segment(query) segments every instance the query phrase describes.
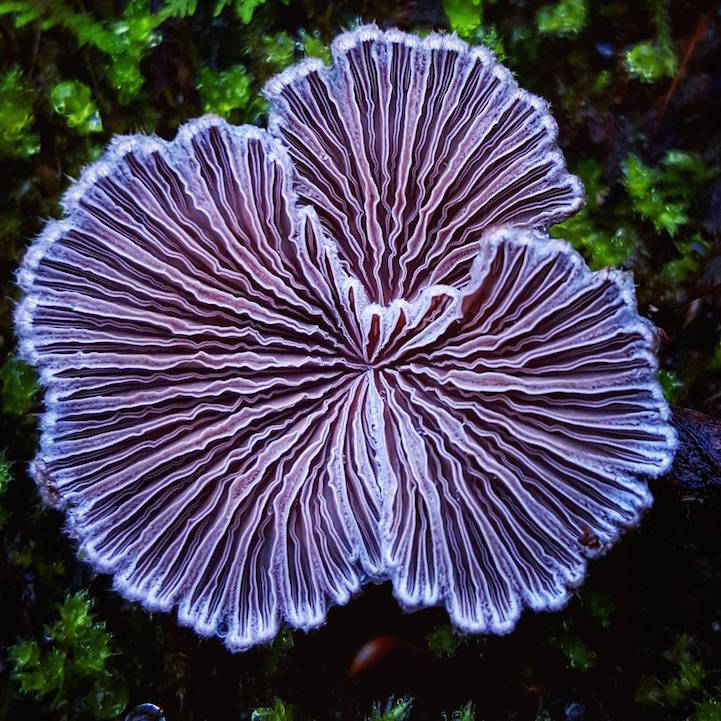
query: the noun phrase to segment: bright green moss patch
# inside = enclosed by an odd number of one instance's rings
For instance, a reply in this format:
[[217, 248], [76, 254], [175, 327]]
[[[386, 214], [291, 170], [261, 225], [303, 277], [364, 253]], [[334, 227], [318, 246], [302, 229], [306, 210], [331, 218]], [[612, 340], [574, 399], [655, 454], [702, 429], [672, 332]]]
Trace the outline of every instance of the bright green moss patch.
[[197, 0], [169, 0], [155, 7], [144, 0], [129, 0], [120, 17], [106, 20], [78, 11], [77, 5], [67, 0], [55, 0], [51, 2], [38, 2], [34, 0], [17, 0], [13, 2], [0, 3], [0, 16], [7, 15], [11, 16], [16, 27], [21, 27], [31, 22], [36, 22], [42, 30], [47, 31], [56, 28], [67, 30], [74, 36], [78, 47], [90, 47], [103, 55], [102, 73], [115, 91], [120, 104], [129, 104], [140, 97], [145, 80], [140, 65], [148, 50], [158, 45], [161, 39], [158, 29], [168, 19], [189, 16], [196, 11]]
[[484, 15], [484, 7], [483, 0], [444, 0], [443, 8], [449, 23], [451, 30], [463, 39], [471, 43], [484, 45], [492, 51], [498, 60], [502, 62], [506, 57], [503, 41], [495, 26], [491, 25], [484, 25], [483, 21]]
[[234, 112], [245, 109], [251, 100], [251, 79], [244, 66], [238, 65], [220, 72], [215, 72], [207, 67], [200, 68], [198, 77], [197, 86], [202, 102], [203, 112], [217, 114], [229, 120]]
[[261, 51], [259, 54], [259, 60], [264, 64], [268, 66], [271, 71], [275, 72], [279, 72], [290, 66], [293, 62], [295, 58], [295, 41], [286, 31], [272, 35], [267, 35], [262, 38]]
[[216, 4], [214, 13], [217, 17], [225, 8], [229, 6], [233, 7], [237, 17], [243, 23], [248, 25], [251, 21], [255, 10], [266, 2], [266, 0], [219, 0]]
[[611, 266], [621, 266], [627, 261], [635, 249], [637, 238], [634, 230], [622, 216], [622, 209], [609, 210], [605, 205], [609, 190], [602, 181], [603, 166], [593, 158], [588, 158], [581, 161], [574, 170], [583, 181], [586, 195], [586, 204], [579, 212], [562, 223], [551, 226], [551, 236], [565, 239], [584, 255], [590, 266], [595, 269]]
[[330, 54], [328, 46], [323, 40], [317, 30], [312, 32], [302, 29], [299, 34], [304, 53], [309, 57], [316, 57], [322, 59], [326, 64], [330, 64]]
[[[268, 0], [217, 0], [214, 11], [216, 17], [227, 7], [232, 7], [238, 20], [246, 26], [252, 22], [256, 9], [265, 4]], [[286, 6], [289, 0], [282, 0]]]
[[101, 132], [103, 128], [98, 108], [93, 99], [91, 89], [82, 82], [76, 80], [62, 81], [53, 87], [50, 96], [54, 111], [64, 117], [69, 127], [82, 134]]
[[472, 38], [482, 25], [483, 19], [483, 5], [482, 0], [443, 0], [443, 7], [452, 31], [456, 33], [462, 38], [467, 40]]
[[586, 0], [562, 0], [556, 4], [543, 6], [539, 11], [536, 18], [538, 29], [541, 34], [561, 36], [573, 36], [579, 34], [585, 25], [587, 13]]
[[677, 55], [671, 35], [671, 27], [669, 19], [669, 0], [647, 0], [655, 33], [654, 39], [642, 41], [635, 44], [626, 51], [624, 59], [626, 69], [630, 76], [646, 83], [653, 83], [665, 77], [672, 77], [677, 70], [678, 62]]
[[677, 67], [677, 57], [672, 48], [666, 45], [653, 42], [641, 42], [630, 48], [625, 55], [625, 65], [630, 75], [646, 83], [654, 82], [664, 77], [672, 76], [675, 72]]
[[643, 218], [652, 222], [658, 232], [666, 232], [673, 237], [680, 227], [689, 223], [688, 209], [691, 203], [696, 197], [701, 187], [708, 181], [710, 174], [701, 159], [695, 155], [679, 151], [669, 151], [658, 166], [645, 165], [636, 155], [629, 155], [623, 163], [624, 184], [636, 212]]
[[112, 654], [109, 635], [103, 623], [95, 620], [91, 611], [91, 603], [84, 591], [67, 597], [59, 610], [59, 618], [45, 629], [42, 644], [34, 639], [20, 642], [10, 648], [9, 653], [13, 668], [13, 676], [23, 693], [47, 701], [59, 721], [78, 719], [90, 715], [97, 719], [112, 719], [122, 713], [128, 702], [127, 690], [121, 677], [112, 672], [109, 663]]

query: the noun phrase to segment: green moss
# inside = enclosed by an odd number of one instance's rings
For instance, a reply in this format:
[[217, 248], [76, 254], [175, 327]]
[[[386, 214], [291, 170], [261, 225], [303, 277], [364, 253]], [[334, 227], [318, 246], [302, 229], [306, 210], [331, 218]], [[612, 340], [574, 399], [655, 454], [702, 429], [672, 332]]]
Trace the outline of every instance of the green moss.
[[273, 72], [278, 72], [290, 66], [293, 62], [295, 58], [295, 40], [286, 32], [282, 32], [272, 35], [263, 36], [259, 61], [268, 67]]
[[584, 641], [573, 632], [570, 622], [565, 620], [561, 623], [559, 632], [551, 638], [551, 644], [561, 651], [565, 658], [569, 668], [578, 670], [584, 672], [588, 672], [594, 669], [596, 665], [596, 652], [584, 643]]
[[171, 18], [191, 15], [196, 11], [197, 0], [167, 0], [155, 12], [152, 4], [142, 0], [130, 0], [118, 20], [104, 20], [77, 10], [76, 4], [67, 0], [39, 3], [34, 0], [17, 0], [13, 2], [0, 3], [0, 15], [11, 15], [17, 28], [34, 21], [45, 31], [55, 28], [61, 28], [73, 34], [79, 47], [87, 46], [95, 49], [105, 56], [102, 67], [105, 77], [116, 93], [120, 104], [128, 104], [140, 98], [145, 80], [140, 68], [140, 64], [148, 50], [160, 42], [159, 26]]
[[409, 718], [412, 707], [413, 700], [409, 697], [404, 697], [395, 699], [392, 696], [383, 707], [379, 702], [375, 704], [371, 712], [370, 716], [366, 717], [366, 721], [405, 721]]
[[590, 266], [595, 269], [611, 266], [619, 266], [625, 263], [634, 251], [637, 241], [637, 236], [633, 228], [617, 213], [610, 213], [605, 206], [609, 189], [602, 183], [603, 167], [598, 161], [592, 158], [586, 158], [579, 163], [575, 170], [583, 182], [586, 195], [586, 205], [575, 215], [563, 222], [551, 227], [551, 236], [565, 239], [584, 255]]
[[507, 55], [501, 36], [494, 26], [490, 25], [481, 28], [474, 38], [474, 43], [483, 44], [492, 51], [499, 62], [505, 62]]
[[711, 175], [700, 158], [692, 154], [674, 150], [667, 153], [659, 165], [655, 167], [646, 165], [635, 155], [628, 156], [623, 164], [624, 184], [634, 209], [641, 217], [652, 222], [658, 232], [666, 232], [673, 237], [680, 227], [689, 223], [689, 207]]
[[636, 244], [636, 234], [628, 227], [620, 228], [614, 232], [609, 232], [596, 226], [587, 211], [582, 210], [579, 214], [553, 227], [551, 231], [552, 237], [562, 238], [568, 241], [585, 256], [591, 268], [596, 269], [612, 266], [618, 266], [623, 265], [633, 252]]
[[451, 717], [452, 721], [475, 721], [475, 714], [472, 702], [469, 702], [459, 709], [453, 713]]
[[673, 645], [665, 655], [670, 661], [677, 665], [677, 675], [668, 680], [664, 685], [664, 695], [669, 704], [676, 705], [682, 701], [691, 693], [702, 689], [706, 676], [705, 670], [701, 662], [697, 659], [692, 651], [692, 640], [687, 634], [680, 634], [675, 640]]
[[463, 39], [475, 45], [482, 44], [489, 48], [501, 62], [507, 57], [501, 36], [495, 26], [483, 24], [484, 7], [483, 0], [444, 0], [443, 7], [451, 30]]
[[697, 704], [690, 721], [721, 721], [721, 701], [714, 699], [708, 699]]
[[481, 27], [483, 20], [483, 5], [482, 0], [443, 0], [443, 8], [449, 23], [451, 30], [456, 33], [462, 38], [468, 40], [472, 39]]
[[330, 64], [330, 54], [329, 49], [317, 30], [312, 32], [305, 30], [300, 30], [300, 40], [304, 53], [309, 57], [316, 57], [322, 59], [326, 64]]
[[31, 84], [25, 80], [20, 70], [14, 68], [0, 75], [0, 157], [8, 157], [27, 158], [39, 152], [40, 148], [40, 139], [32, 130], [33, 120], [33, 110], [36, 99], [36, 94]]
[[[651, 676], [647, 676], [641, 679], [634, 696], [636, 702], [642, 705], [668, 705], [674, 708], [686, 703], [703, 694], [708, 676], [704, 666], [694, 653], [692, 639], [686, 634], [682, 633], [677, 636], [671, 648], [665, 652], [664, 656], [674, 669], [674, 674], [665, 680]], [[704, 709], [703, 704], [709, 702], [705, 699], [698, 704], [697, 709], [714, 711], [712, 704]]]
[[276, 699], [272, 707], [263, 707], [255, 709], [251, 715], [251, 721], [292, 721], [294, 715], [292, 707], [286, 704], [279, 699]]
[[29, 411], [38, 388], [35, 372], [31, 367], [16, 357], [11, 355], [6, 360], [4, 364], [0, 369], [0, 407], [4, 413], [14, 416], [24, 415]]
[[657, 374], [659, 382], [663, 390], [666, 400], [671, 403], [678, 403], [682, 400], [686, 393], [686, 389], [684, 384], [674, 372], [670, 370], [660, 369]]
[[648, 83], [654, 82], [664, 77], [672, 76], [675, 72], [677, 65], [677, 56], [671, 47], [654, 42], [641, 42], [630, 48], [625, 55], [625, 64], [628, 71], [631, 76]]
[[646, 83], [652, 83], [664, 77], [669, 77], [675, 74], [678, 63], [676, 52], [671, 38], [670, 25], [668, 18], [668, 0], [650, 0], [650, 7], [656, 34], [655, 40], [638, 42], [625, 52], [625, 64], [628, 74]]
[[428, 634], [426, 638], [428, 646], [432, 653], [440, 657], [444, 656], [449, 657], [453, 656], [463, 641], [463, 637], [449, 624], [442, 624]]
[[217, 114], [229, 120], [234, 112], [245, 109], [248, 105], [251, 98], [251, 78], [243, 65], [237, 65], [218, 73], [207, 67], [200, 68], [198, 76], [197, 88], [201, 97], [203, 112]]
[[51, 92], [50, 97], [54, 111], [64, 117], [69, 127], [82, 134], [88, 134], [103, 131], [103, 126], [98, 109], [93, 99], [91, 89], [82, 82], [75, 80], [61, 82], [55, 85]]
[[538, 30], [541, 34], [560, 36], [573, 36], [579, 34], [585, 26], [587, 13], [586, 0], [562, 0], [556, 4], [542, 6], [538, 12], [536, 19]]
[[227, 6], [232, 6], [238, 19], [244, 24], [249, 24], [252, 20], [256, 9], [261, 5], [265, 4], [266, 0], [218, 0], [215, 7], [214, 13], [217, 17]]
[[13, 676], [23, 693], [38, 699], [47, 699], [50, 709], [58, 714], [56, 718], [66, 720], [85, 717], [89, 712], [96, 719], [109, 719], [119, 716], [128, 704], [127, 691], [121, 677], [113, 674], [108, 664], [111, 654], [110, 637], [103, 623], [95, 620], [91, 612], [91, 604], [86, 594], [81, 592], [67, 597], [59, 610], [59, 618], [45, 629], [43, 644], [33, 639], [20, 642], [10, 648], [9, 655], [13, 668]]
[[676, 286], [699, 274], [703, 263], [711, 250], [711, 243], [699, 233], [694, 233], [690, 238], [676, 241], [675, 246], [677, 253], [677, 257], [665, 263], [661, 270], [661, 277], [670, 284]]

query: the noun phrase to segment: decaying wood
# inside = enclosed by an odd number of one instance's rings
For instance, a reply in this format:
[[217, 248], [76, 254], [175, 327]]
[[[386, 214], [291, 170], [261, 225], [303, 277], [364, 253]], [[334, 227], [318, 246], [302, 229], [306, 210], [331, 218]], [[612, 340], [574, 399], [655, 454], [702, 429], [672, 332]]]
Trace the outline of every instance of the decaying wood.
[[678, 433], [679, 445], [672, 468], [668, 475], [671, 482], [680, 486], [697, 490], [714, 488], [721, 489], [721, 419], [696, 411], [679, 407], [673, 407], [673, 421]]

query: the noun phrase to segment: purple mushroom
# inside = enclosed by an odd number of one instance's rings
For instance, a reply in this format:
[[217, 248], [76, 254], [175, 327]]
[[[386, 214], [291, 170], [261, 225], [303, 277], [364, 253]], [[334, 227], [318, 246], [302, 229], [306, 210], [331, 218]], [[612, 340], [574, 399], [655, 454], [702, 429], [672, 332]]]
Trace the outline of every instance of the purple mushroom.
[[385, 304], [398, 297], [411, 297], [429, 283], [456, 283], [466, 275], [486, 228], [503, 225], [544, 229], [576, 212], [584, 201], [581, 181], [567, 173], [557, 142], [557, 127], [545, 101], [518, 87], [511, 74], [485, 47], [470, 48], [455, 36], [431, 35], [423, 39], [394, 30], [383, 32], [371, 24], [337, 38], [332, 45], [333, 68], [313, 58], [273, 78], [265, 87], [271, 110], [268, 129], [286, 145], [295, 168], [299, 200], [315, 207], [324, 229], [337, 245], [339, 254], [365, 286], [371, 298]]
[[484, 50], [471, 50], [454, 38], [410, 36], [366, 26], [335, 41], [333, 70], [308, 61], [269, 83], [273, 134], [207, 117], [184, 126], [172, 143], [141, 135], [118, 139], [67, 193], [64, 220], [51, 222], [27, 252], [17, 278], [25, 294], [15, 313], [20, 352], [38, 368], [46, 392], [40, 448], [31, 470], [46, 501], [66, 510], [69, 529], [93, 568], [113, 574], [116, 589], [152, 609], [178, 608], [179, 620], [204, 635], [220, 634], [235, 651], [273, 638], [282, 623], [306, 629], [322, 624], [329, 604], [343, 604], [368, 581], [391, 580], [395, 596], [406, 609], [443, 603], [455, 625], [469, 631], [508, 632], [523, 608], [558, 608], [583, 577], [587, 557], [602, 552], [652, 501], [644, 479], [669, 467], [676, 441], [655, 375], [654, 330], [636, 311], [632, 282], [616, 270], [592, 273], [566, 243], [548, 238], [542, 230], [579, 206], [579, 181], [566, 173], [545, 104], [523, 92]]

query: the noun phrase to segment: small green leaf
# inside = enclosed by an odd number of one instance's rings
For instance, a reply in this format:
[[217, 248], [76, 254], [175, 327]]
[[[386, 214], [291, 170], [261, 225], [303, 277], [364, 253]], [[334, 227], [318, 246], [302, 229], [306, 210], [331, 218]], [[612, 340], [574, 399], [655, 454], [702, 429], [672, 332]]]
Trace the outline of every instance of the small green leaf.
[[265, 3], [267, 0], [236, 0], [236, 12], [240, 20], [245, 24], [249, 24], [251, 21], [256, 8]]

